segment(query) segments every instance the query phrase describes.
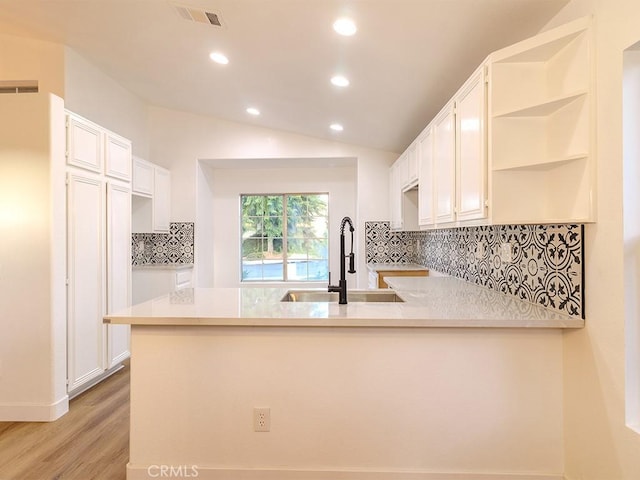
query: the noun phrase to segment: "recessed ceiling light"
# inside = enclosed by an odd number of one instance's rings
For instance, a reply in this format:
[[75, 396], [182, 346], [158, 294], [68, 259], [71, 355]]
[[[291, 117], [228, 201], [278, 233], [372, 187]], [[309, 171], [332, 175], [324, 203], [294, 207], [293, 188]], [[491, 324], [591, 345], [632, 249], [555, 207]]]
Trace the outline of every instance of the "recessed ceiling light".
[[252, 115], [256, 116], [260, 115], [260, 111], [256, 108], [252, 107], [250, 107], [246, 109], [246, 112]]
[[210, 55], [210, 59], [215, 62], [219, 64], [225, 65], [229, 63], [229, 61], [227, 57], [223, 54], [219, 52], [212, 52]]
[[347, 36], [351, 36], [355, 34], [357, 30], [355, 23], [349, 18], [344, 17], [340, 18], [333, 23], [333, 27], [336, 32], [341, 35]]
[[336, 86], [343, 87], [344, 87], [348, 86], [350, 82], [349, 81], [346, 77], [339, 75], [335, 76], [331, 78], [331, 83]]
[[343, 126], [341, 124], [333, 123], [335, 124], [331, 124], [330, 127], [331, 130], [339, 132], [344, 130]]

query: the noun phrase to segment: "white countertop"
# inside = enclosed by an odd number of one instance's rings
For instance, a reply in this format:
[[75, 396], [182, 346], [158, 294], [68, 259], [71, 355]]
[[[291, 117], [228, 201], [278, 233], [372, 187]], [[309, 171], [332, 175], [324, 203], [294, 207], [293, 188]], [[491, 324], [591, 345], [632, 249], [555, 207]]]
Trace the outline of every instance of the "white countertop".
[[377, 272], [380, 271], [407, 271], [428, 270], [426, 267], [418, 264], [411, 263], [407, 264], [399, 263], [371, 263], [367, 265], [369, 270]]
[[105, 317], [105, 323], [140, 325], [173, 325], [177, 326], [200, 325], [225, 326], [363, 327], [494, 327], [517, 328], [580, 328], [585, 325], [582, 319], [560, 314], [548, 309], [451, 277], [396, 277], [389, 281], [405, 303], [364, 303], [352, 302], [346, 305], [318, 302], [280, 302], [288, 288], [266, 288], [256, 287], [234, 288], [208, 288], [185, 289], [128, 308]]
[[169, 264], [149, 264], [133, 265], [132, 268], [134, 270], [173, 270], [188, 269], [193, 268], [194, 264], [184, 264], [173, 263]]

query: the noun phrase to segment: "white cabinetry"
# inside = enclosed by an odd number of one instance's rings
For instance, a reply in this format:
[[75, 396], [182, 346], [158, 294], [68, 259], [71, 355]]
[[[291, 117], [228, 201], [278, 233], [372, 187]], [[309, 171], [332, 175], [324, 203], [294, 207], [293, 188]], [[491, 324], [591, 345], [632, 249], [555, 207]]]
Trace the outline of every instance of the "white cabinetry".
[[[131, 147], [130, 142], [76, 115], [67, 113], [67, 230], [68, 234], [67, 249], [67, 353], [68, 391], [72, 394], [81, 391], [97, 381], [129, 356], [129, 328], [125, 326], [104, 325], [102, 318], [107, 313], [130, 305], [131, 287], [131, 199], [130, 183], [124, 179], [131, 176]], [[100, 171], [90, 165], [101, 165]]]
[[98, 173], [101, 173], [103, 169], [103, 133], [100, 127], [80, 117], [71, 114], [67, 114], [67, 148], [66, 152], [67, 160], [67, 164], [78, 167]]
[[[435, 225], [464, 224], [471, 220], [483, 219], [487, 217], [487, 194], [486, 111], [485, 65], [481, 65], [450, 101], [433, 120], [433, 165], [432, 186], [434, 194]], [[422, 226], [429, 226], [427, 211]]]
[[170, 172], [162, 167], [154, 166], [154, 183], [153, 206], [153, 231], [160, 232], [168, 232], [170, 227], [169, 223], [170, 211], [170, 189], [171, 187]]
[[140, 158], [134, 157], [133, 160], [132, 189], [132, 193], [151, 197], [153, 193], [154, 166], [149, 162]]
[[130, 141], [72, 112], [67, 112], [67, 165], [77, 167], [130, 182], [131, 176], [132, 148]]
[[68, 304], [68, 339], [68, 390], [73, 391], [104, 372], [104, 360], [105, 328], [101, 320], [104, 313], [105, 290], [104, 279], [104, 247], [105, 243], [104, 226], [104, 183], [101, 178], [82, 173], [68, 174], [67, 237], [68, 250], [67, 254], [68, 288], [67, 296]]
[[418, 163], [417, 142], [413, 142], [407, 149], [390, 168], [389, 173], [389, 177], [391, 221], [390, 223], [391, 229], [398, 230], [417, 230], [418, 224], [418, 177], [419, 167]]
[[455, 173], [456, 167], [455, 150], [455, 135], [454, 102], [450, 101], [433, 120], [434, 162], [432, 185], [434, 190], [435, 223], [447, 223], [455, 221]]
[[157, 233], [168, 232], [170, 228], [170, 198], [171, 178], [169, 170], [163, 168], [150, 162], [135, 158], [133, 166], [133, 181], [132, 220], [133, 230], [137, 233]]
[[[565, 223], [595, 222], [595, 194], [596, 172], [594, 157], [594, 120], [592, 115], [594, 99], [593, 44], [590, 18], [584, 18], [549, 31], [491, 54], [418, 137], [416, 153], [419, 181], [419, 226], [425, 228], [480, 224]], [[397, 162], [406, 181], [400, 181], [400, 187], [408, 184], [411, 154], [409, 148]], [[402, 215], [402, 196], [398, 207], [397, 182], [391, 181], [392, 219]], [[410, 229], [396, 221], [396, 228]]]
[[403, 225], [402, 218], [402, 189], [400, 183], [400, 163], [396, 162], [389, 168], [389, 197], [391, 221], [390, 222], [390, 228], [394, 230], [402, 229]]
[[105, 174], [108, 176], [128, 181], [131, 181], [132, 147], [130, 141], [111, 132], [105, 131]]
[[590, 19], [585, 18], [557, 28], [494, 53], [490, 58], [490, 139], [489, 146], [492, 163], [492, 222], [497, 223], [527, 223], [584, 222], [595, 221], [595, 165], [593, 157], [593, 120], [591, 115], [594, 89]]
[[456, 221], [462, 221], [483, 219], [487, 217], [487, 165], [486, 140], [486, 103], [485, 68], [483, 64], [469, 79], [458, 92], [455, 97], [456, 167]]
[[419, 223], [419, 227], [428, 227], [433, 225], [435, 221], [434, 216], [434, 186], [433, 182], [434, 176], [433, 168], [434, 164], [433, 137], [433, 129], [431, 124], [419, 136], [417, 142], [417, 156], [419, 164], [419, 184], [418, 201]]
[[[107, 281], [107, 314], [119, 310], [131, 305], [131, 192], [128, 185], [123, 185], [109, 181], [107, 184], [106, 225], [107, 243], [106, 271]], [[111, 368], [130, 356], [130, 325], [109, 325], [107, 329], [107, 368]]]

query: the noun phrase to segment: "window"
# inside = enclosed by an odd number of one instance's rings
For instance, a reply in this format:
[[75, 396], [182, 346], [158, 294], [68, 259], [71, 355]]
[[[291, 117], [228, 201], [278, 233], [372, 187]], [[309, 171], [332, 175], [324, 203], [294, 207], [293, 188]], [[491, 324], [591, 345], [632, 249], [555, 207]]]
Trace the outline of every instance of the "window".
[[241, 229], [242, 275], [242, 282], [261, 281], [328, 281], [328, 194], [281, 194], [279, 195], [241, 195]]

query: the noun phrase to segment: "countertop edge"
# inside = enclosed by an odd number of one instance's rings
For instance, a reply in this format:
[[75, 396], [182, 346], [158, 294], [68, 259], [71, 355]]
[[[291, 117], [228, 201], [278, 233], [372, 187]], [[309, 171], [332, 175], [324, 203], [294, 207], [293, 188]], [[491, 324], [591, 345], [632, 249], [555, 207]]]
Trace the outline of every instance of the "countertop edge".
[[443, 319], [406, 319], [402, 320], [394, 319], [348, 319], [342, 318], [336, 319], [296, 317], [284, 318], [253, 318], [241, 319], [237, 318], [177, 317], [164, 318], [160, 317], [114, 317], [104, 316], [104, 323], [116, 325], [121, 324], [128, 324], [134, 326], [168, 326], [175, 327], [198, 326], [225, 327], [268, 327], [275, 328], [279, 327], [306, 328], [365, 328], [383, 329], [404, 328], [449, 328], [453, 329], [468, 328], [533, 329], [579, 329], [584, 327], [584, 320], [578, 319], [565, 321], [549, 320], [504, 320], [480, 319], [476, 320], [447, 318]]

